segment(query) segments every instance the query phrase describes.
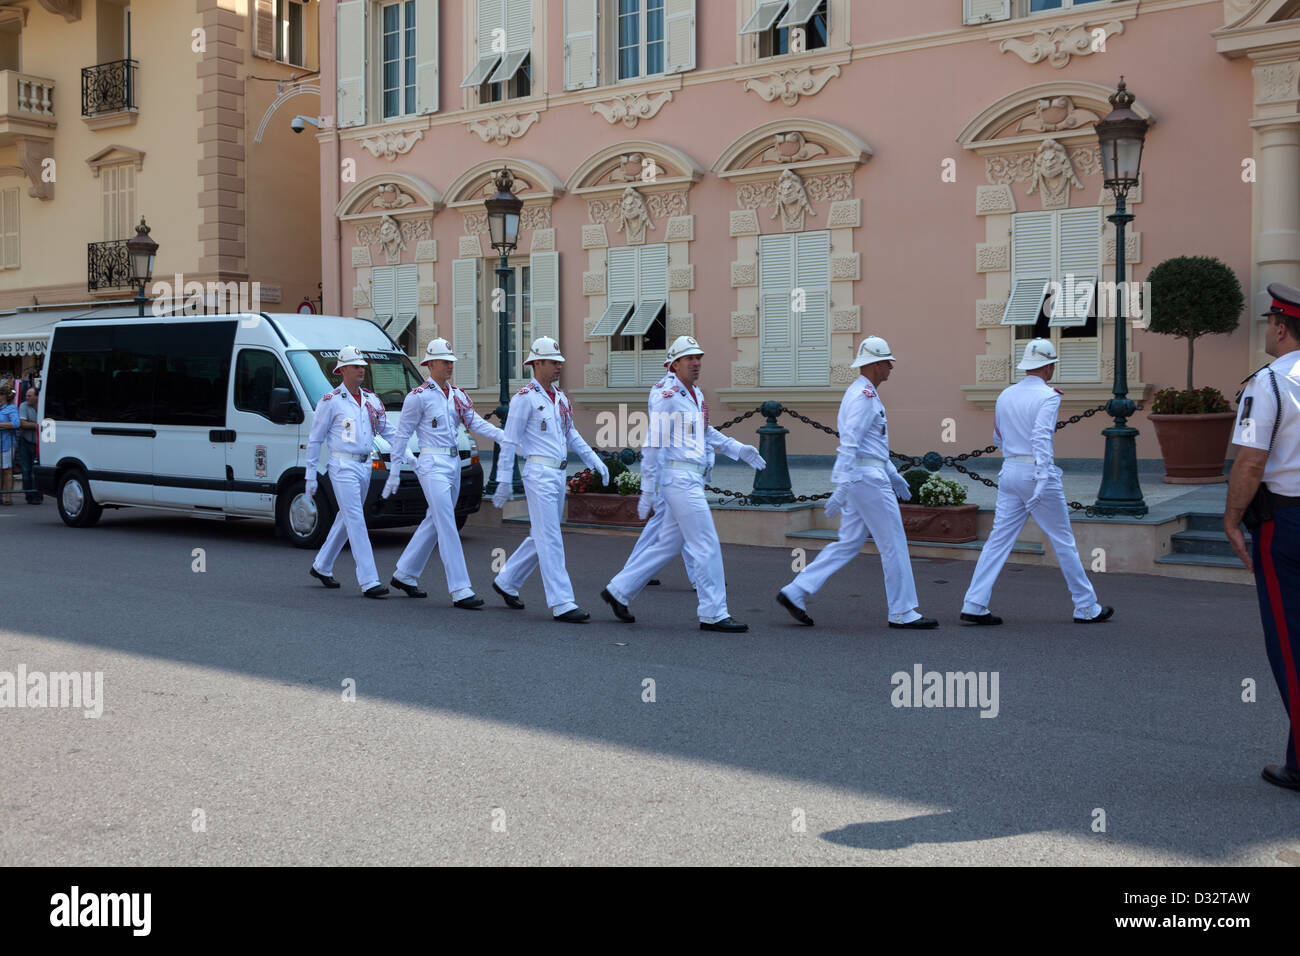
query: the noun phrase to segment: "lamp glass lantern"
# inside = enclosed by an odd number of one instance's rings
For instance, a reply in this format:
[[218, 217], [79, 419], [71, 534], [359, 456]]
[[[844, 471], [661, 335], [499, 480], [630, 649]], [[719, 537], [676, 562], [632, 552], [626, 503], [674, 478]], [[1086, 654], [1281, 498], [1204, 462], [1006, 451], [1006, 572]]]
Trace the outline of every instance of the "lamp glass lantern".
[[1134, 99], [1121, 76], [1116, 92], [1109, 97], [1113, 111], [1096, 124], [1095, 128], [1100, 144], [1100, 155], [1103, 172], [1104, 186], [1118, 196], [1127, 194], [1130, 189], [1138, 184], [1143, 146], [1149, 122], [1131, 110]]
[[149, 282], [154, 268], [158, 243], [149, 238], [150, 229], [142, 216], [140, 224], [136, 228], [136, 235], [127, 241], [126, 245], [132, 282], [143, 285]]
[[520, 222], [520, 213], [524, 202], [512, 193], [514, 181], [508, 169], [504, 168], [496, 173], [494, 180], [497, 192], [485, 201], [492, 247], [501, 255], [506, 255], [517, 247]]

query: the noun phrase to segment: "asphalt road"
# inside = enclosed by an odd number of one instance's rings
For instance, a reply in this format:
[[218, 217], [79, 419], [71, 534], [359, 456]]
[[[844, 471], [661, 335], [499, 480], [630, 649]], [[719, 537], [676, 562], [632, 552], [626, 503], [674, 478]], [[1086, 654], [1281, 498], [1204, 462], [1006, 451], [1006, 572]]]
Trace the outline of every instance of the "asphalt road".
[[[732, 613], [753, 625], [747, 636], [700, 633], [680, 562], [635, 602], [636, 625], [617, 624], [596, 595], [630, 550], [630, 537], [569, 535], [569, 569], [593, 623], [567, 627], [550, 621], [536, 576], [525, 589], [526, 611], [508, 611], [490, 590], [492, 551], [521, 541], [520, 531], [467, 527], [466, 560], [488, 607], [477, 613], [451, 609], [436, 554], [424, 578], [429, 600], [360, 598], [347, 551], [335, 571], [345, 587], [327, 592], [306, 575], [312, 555], [277, 542], [267, 523], [215, 523], [141, 512], [108, 512], [96, 529], [64, 528], [51, 505], [26, 506], [0, 509], [0, 537], [9, 556], [6, 612], [0, 627], [0, 670], [103, 672], [102, 717], [71, 709], [0, 707], [7, 771], [0, 780], [0, 864], [968, 864], [1279, 864], [1300, 862], [1300, 795], [1265, 785], [1259, 768], [1281, 759], [1287, 724], [1265, 656], [1252, 589], [1124, 574], [1096, 575], [1101, 600], [1119, 609], [1109, 625], [1073, 626], [1066, 587], [1056, 570], [1008, 566], [994, 598], [1008, 624], [996, 629], [958, 627], [957, 616], [972, 563], [918, 559], [914, 565], [923, 610], [943, 621], [937, 633], [887, 630], [879, 559], [862, 555], [809, 605], [818, 626], [799, 629], [772, 598], [791, 573], [788, 551], [725, 547]], [[997, 716], [983, 719], [978, 708], [895, 707], [893, 674], [922, 670], [997, 673]], [[380, 572], [387, 578], [410, 530], [373, 533]], [[1258, 702], [1242, 702], [1245, 678], [1256, 681]]]

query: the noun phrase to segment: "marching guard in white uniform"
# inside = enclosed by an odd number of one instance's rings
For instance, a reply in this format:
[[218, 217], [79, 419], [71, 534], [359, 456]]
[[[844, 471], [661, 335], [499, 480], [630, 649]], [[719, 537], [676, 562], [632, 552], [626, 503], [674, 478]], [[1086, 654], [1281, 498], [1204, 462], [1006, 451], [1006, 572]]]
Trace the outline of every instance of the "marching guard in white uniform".
[[654, 542], [633, 556], [600, 594], [621, 622], [635, 621], [627, 607], [660, 569], [685, 548], [694, 571], [701, 631], [746, 632], [749, 626], [733, 619], [727, 609], [724, 571], [720, 546], [704, 490], [710, 448], [761, 471], [766, 465], [756, 449], [724, 436], [709, 425], [708, 410], [702, 391], [696, 387], [704, 352], [693, 337], [681, 336], [673, 342], [667, 353], [670, 374], [651, 391], [649, 401], [649, 427], [642, 456], [641, 487], [638, 515], [644, 519], [661, 501], [665, 515]]
[[806, 612], [806, 599], [816, 593], [832, 575], [859, 554], [869, 532], [880, 553], [888, 605], [889, 628], [929, 629], [938, 627], [938, 620], [923, 617], [917, 609], [918, 599], [897, 498], [910, 499], [910, 488], [890, 460], [887, 418], [877, 389], [890, 375], [895, 360], [885, 339], [872, 335], [862, 341], [852, 367], [862, 369], [858, 379], [846, 389], [838, 415], [839, 446], [831, 477], [837, 489], [827, 507], [828, 516], [843, 513], [837, 540], [823, 549], [814, 560], [777, 594], [777, 600], [799, 622], [810, 627], [815, 622]]
[[461, 467], [458, 445], [458, 425], [463, 422], [467, 429], [499, 443], [504, 441], [504, 432], [477, 414], [469, 397], [450, 382], [456, 358], [445, 339], [437, 338], [429, 342], [422, 365], [429, 368], [430, 376], [423, 385], [411, 391], [404, 401], [391, 454], [390, 476], [382, 494], [386, 498], [395, 492], [400, 482], [400, 461], [408, 461], [408, 442], [414, 432], [421, 452], [412, 465], [428, 504], [426, 515], [400, 557], [390, 584], [412, 597], [423, 598], [428, 594], [419, 587], [419, 580], [435, 547], [439, 545], [448, 587], [454, 606], [464, 609], [482, 608], [484, 601], [473, 593], [455, 521], [455, 505], [459, 494]]
[[339, 351], [334, 374], [342, 374], [343, 382], [337, 388], [324, 394], [317, 405], [306, 451], [305, 495], [313, 502], [317, 487], [317, 468], [322, 442], [329, 443], [330, 456], [327, 468], [339, 510], [330, 531], [309, 573], [329, 589], [341, 586], [331, 573], [345, 541], [350, 542], [358, 583], [366, 597], [381, 598], [389, 592], [380, 583], [364, 518], [363, 504], [370, 482], [370, 458], [375, 433], [392, 440], [394, 432], [382, 403], [373, 393], [361, 387], [367, 363], [355, 347], [347, 345]]
[[590, 619], [590, 614], [575, 603], [572, 585], [567, 572], [561, 528], [566, 488], [566, 461], [570, 448], [607, 484], [609, 470], [574, 427], [570, 401], [556, 384], [564, 359], [554, 338], [542, 337], [534, 340], [525, 363], [533, 365], [533, 380], [513, 397], [496, 467], [497, 487], [492, 503], [501, 509], [510, 498], [513, 466], [517, 453], [526, 457], [521, 474], [527, 500], [531, 527], [530, 534], [514, 552], [493, 582], [493, 587], [510, 608], [523, 609], [518, 590], [539, 565], [547, 602], [555, 621], [576, 624]]
[[963, 623], [998, 626], [1003, 620], [989, 611], [992, 590], [1027, 518], [1031, 515], [1050, 540], [1073, 599], [1075, 623], [1100, 623], [1112, 617], [1113, 607], [1102, 608], [1082, 566], [1072, 532], [1059, 469], [1054, 463], [1054, 436], [1062, 394], [1048, 384], [1058, 358], [1050, 339], [1030, 340], [1018, 368], [1027, 372], [1025, 379], [1003, 390], [996, 403], [994, 439], [1005, 457], [999, 478], [994, 524], [974, 570], [960, 616]]

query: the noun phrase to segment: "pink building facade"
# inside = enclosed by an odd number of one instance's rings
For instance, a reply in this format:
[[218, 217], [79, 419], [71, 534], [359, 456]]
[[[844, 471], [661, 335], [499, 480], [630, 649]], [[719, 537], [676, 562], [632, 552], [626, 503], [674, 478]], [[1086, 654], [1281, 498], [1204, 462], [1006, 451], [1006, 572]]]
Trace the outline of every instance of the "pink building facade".
[[[1216, 255], [1238, 274], [1249, 303], [1237, 332], [1197, 342], [1197, 383], [1232, 393], [1258, 364], [1262, 289], [1271, 281], [1300, 283], [1300, 2], [1279, 0], [788, 0], [328, 0], [322, 6], [322, 261], [325, 311], [375, 318], [414, 356], [434, 335], [449, 338], [459, 357], [455, 379], [481, 406], [494, 407], [498, 389], [498, 312], [507, 311], [512, 389], [528, 374], [522, 364], [531, 337], [554, 334], [568, 358], [563, 381], [590, 436], [599, 412], [643, 409], [648, 387], [661, 377], [665, 343], [692, 333], [708, 351], [702, 381], [716, 422], [773, 399], [832, 424], [857, 342], [867, 333], [885, 336], [901, 360], [883, 391], [896, 450], [954, 454], [990, 443], [995, 396], [1014, 378], [1018, 352], [1037, 325], [1058, 343], [1064, 412], [1095, 406], [1111, 395], [1115, 318], [1074, 316], [1049, 326], [1023, 291], [1042, 278], [1081, 283], [1115, 279], [1115, 238], [1093, 128], [1122, 73], [1150, 127], [1125, 252], [1133, 281], [1173, 255]], [[498, 168], [509, 167], [525, 209], [505, 296], [499, 294], [483, 203]], [[1127, 360], [1131, 397], [1185, 382], [1186, 343], [1132, 327]], [[1101, 417], [1058, 435], [1059, 457], [1101, 457]], [[832, 439], [795, 425], [791, 453], [827, 453]], [[1152, 429], [1139, 412], [1139, 457], [1160, 457]]]

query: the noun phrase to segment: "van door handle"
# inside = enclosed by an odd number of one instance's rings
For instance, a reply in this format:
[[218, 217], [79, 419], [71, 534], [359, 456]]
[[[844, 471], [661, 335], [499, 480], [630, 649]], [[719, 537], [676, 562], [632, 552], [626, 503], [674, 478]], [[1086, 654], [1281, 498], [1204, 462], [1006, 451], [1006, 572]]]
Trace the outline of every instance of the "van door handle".
[[233, 443], [236, 439], [236, 434], [235, 430], [227, 429], [214, 429], [209, 431], [209, 438], [212, 443]]

